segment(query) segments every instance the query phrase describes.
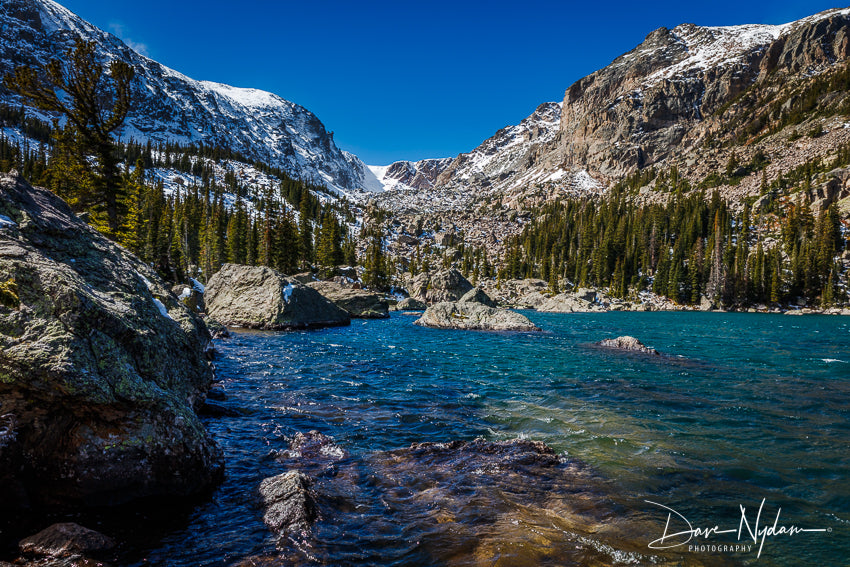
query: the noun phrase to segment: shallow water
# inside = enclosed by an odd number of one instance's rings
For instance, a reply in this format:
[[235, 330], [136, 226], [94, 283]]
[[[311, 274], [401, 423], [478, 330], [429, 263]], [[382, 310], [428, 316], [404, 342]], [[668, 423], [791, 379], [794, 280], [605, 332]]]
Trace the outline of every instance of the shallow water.
[[[178, 566], [229, 565], [247, 556], [277, 556], [279, 564], [505, 565], [646, 563], [660, 560], [681, 564], [844, 565], [850, 555], [850, 412], [850, 321], [841, 317], [697, 313], [527, 314], [545, 333], [482, 333], [425, 329], [413, 325], [414, 318], [395, 313], [390, 320], [356, 321], [350, 327], [298, 333], [238, 333], [219, 344], [218, 373], [228, 406], [243, 412], [241, 417], [209, 418], [206, 423], [225, 450], [228, 478], [209, 500], [167, 522], [155, 514], [137, 518], [136, 541], [125, 552], [125, 563]], [[255, 492], [260, 481], [293, 465], [275, 458], [297, 433], [314, 430], [333, 437], [345, 456], [315, 471], [322, 515], [312, 534], [292, 537], [276, 552], [276, 539], [264, 525]], [[489, 440], [527, 439], [545, 442], [561, 455], [561, 465], [527, 478], [509, 471], [483, 472], [457, 456], [426, 463], [388, 460], [388, 451], [427, 441], [472, 440], [479, 437]], [[763, 498], [762, 526], [772, 524], [781, 506], [780, 526], [830, 530], [768, 537], [757, 560], [758, 546], [734, 533], [713, 536], [700, 544], [753, 544], [751, 552], [689, 552], [687, 544], [662, 553], [647, 546], [663, 534], [669, 506], [698, 527], [738, 530], [744, 505], [751, 527]], [[631, 334], [668, 356], [658, 357], [622, 354], [593, 348], [591, 342]], [[670, 532], [686, 529], [674, 517]]]

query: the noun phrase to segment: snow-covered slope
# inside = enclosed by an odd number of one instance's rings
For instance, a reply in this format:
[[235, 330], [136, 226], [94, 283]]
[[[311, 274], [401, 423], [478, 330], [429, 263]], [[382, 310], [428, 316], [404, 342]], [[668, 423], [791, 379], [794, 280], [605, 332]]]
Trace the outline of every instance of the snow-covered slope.
[[390, 209], [398, 211], [464, 209], [477, 200], [491, 196], [509, 197], [515, 202], [527, 188], [548, 190], [552, 194], [578, 194], [601, 191], [602, 186], [580, 168], [551, 167], [540, 159], [549, 152], [559, 131], [561, 103], [549, 102], [540, 105], [532, 114], [517, 125], [502, 128], [476, 148], [453, 159], [433, 159], [416, 162], [397, 162], [389, 166], [369, 166], [388, 191], [377, 197], [378, 202]]
[[387, 166], [369, 166], [370, 169], [383, 186], [385, 191], [406, 190], [427, 190], [433, 188], [439, 176], [452, 162], [452, 158], [442, 158], [438, 159], [427, 159], [414, 162], [408, 161], [400, 161]]
[[[340, 150], [320, 120], [308, 110], [275, 94], [254, 89], [234, 87], [209, 81], [197, 81], [137, 53], [114, 36], [97, 28], [51, 0], [1, 0], [0, 5], [0, 75], [21, 64], [34, 65], [59, 57], [79, 38], [96, 43], [99, 55], [105, 61], [118, 58], [137, 69], [134, 87], [135, 105], [120, 135], [125, 139], [201, 143], [228, 147], [243, 154], [283, 168], [295, 177], [327, 185], [331, 189], [347, 192], [374, 191], [382, 188], [368, 169], [356, 156]], [[18, 100], [7, 92], [0, 91], [0, 101], [18, 104]]]

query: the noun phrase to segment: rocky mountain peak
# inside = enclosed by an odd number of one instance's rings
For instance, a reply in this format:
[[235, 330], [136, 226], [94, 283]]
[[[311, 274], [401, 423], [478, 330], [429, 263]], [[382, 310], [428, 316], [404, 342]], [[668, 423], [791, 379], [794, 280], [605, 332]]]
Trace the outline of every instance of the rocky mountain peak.
[[560, 124], [558, 156], [553, 161], [587, 168], [602, 175], [615, 177], [637, 168], [656, 163], [698, 141], [692, 134], [696, 125], [752, 85], [777, 72], [790, 75], [817, 74], [847, 59], [850, 9], [832, 10], [784, 25], [751, 25], [712, 27], [683, 24], [672, 29], [660, 28], [649, 34], [643, 43], [602, 69], [576, 82], [566, 90]]
[[[0, 23], [3, 33], [0, 43], [0, 76], [20, 65], [36, 65], [61, 56], [79, 39], [96, 43], [98, 55], [104, 60], [121, 59], [137, 70], [133, 87], [136, 101], [120, 135], [125, 139], [156, 142], [199, 143], [228, 147], [245, 155], [282, 168], [294, 177], [321, 184], [338, 191], [376, 190], [375, 183], [364, 164], [355, 156], [339, 149], [322, 122], [310, 111], [275, 94], [251, 88], [240, 88], [209, 81], [197, 81], [162, 65], [134, 51], [115, 36], [97, 28], [51, 0], [5, 0], [0, 7]], [[0, 102], [17, 105], [22, 102], [15, 96], [0, 89]]]

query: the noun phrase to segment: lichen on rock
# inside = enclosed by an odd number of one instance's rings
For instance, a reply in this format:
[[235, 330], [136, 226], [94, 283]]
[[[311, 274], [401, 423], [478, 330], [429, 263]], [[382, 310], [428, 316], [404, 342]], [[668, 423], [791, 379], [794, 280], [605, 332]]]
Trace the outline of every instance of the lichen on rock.
[[0, 305], [0, 412], [11, 425], [0, 450], [0, 501], [7, 494], [15, 494], [14, 501], [35, 504], [113, 504], [148, 495], [194, 495], [218, 481], [223, 471], [221, 451], [207, 433], [196, 414], [213, 379], [213, 370], [203, 354], [211, 338], [202, 321], [178, 301], [150, 267], [79, 220], [65, 203], [47, 190], [32, 187], [16, 175], [1, 175], [0, 180], [0, 213], [14, 220], [15, 224], [0, 231], [0, 282], [14, 281], [17, 306]]

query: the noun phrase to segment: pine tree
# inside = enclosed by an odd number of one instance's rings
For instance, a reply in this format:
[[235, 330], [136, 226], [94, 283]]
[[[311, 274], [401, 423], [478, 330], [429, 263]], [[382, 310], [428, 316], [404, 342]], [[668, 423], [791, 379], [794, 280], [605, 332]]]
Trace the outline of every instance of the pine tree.
[[309, 267], [309, 264], [313, 262], [314, 254], [313, 232], [312, 229], [310, 196], [308, 191], [304, 191], [301, 198], [299, 216], [299, 243], [300, 259], [303, 267]]
[[382, 291], [387, 289], [389, 285], [390, 279], [388, 267], [384, 252], [383, 232], [377, 223], [365, 228], [363, 235], [367, 242], [363, 264], [364, 268], [363, 279], [364, 284], [373, 289]]
[[276, 259], [275, 264], [277, 269], [286, 274], [293, 274], [297, 271], [299, 259], [301, 256], [299, 248], [299, 232], [291, 213], [287, 207], [284, 212], [280, 220], [276, 237]]
[[105, 232], [115, 237], [120, 227], [120, 211], [122, 191], [116, 148], [112, 133], [122, 125], [131, 107], [131, 95], [130, 84], [134, 76], [134, 69], [120, 60], [113, 60], [109, 66], [109, 73], [98, 63], [94, 43], [77, 40], [75, 48], [66, 53], [67, 65], [54, 58], [43, 68], [28, 66], [18, 67], [4, 78], [5, 87], [23, 97], [41, 110], [60, 113], [69, 121], [64, 136], [75, 141], [79, 158], [77, 166], [82, 168], [86, 156], [91, 155], [97, 159], [97, 174], [86, 203], [96, 215], [105, 214]]

